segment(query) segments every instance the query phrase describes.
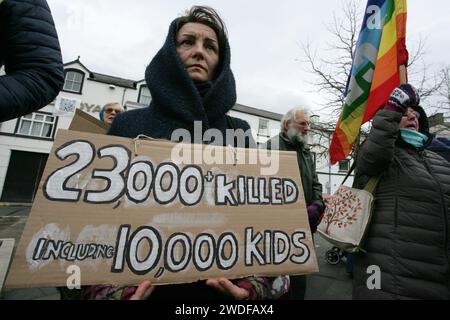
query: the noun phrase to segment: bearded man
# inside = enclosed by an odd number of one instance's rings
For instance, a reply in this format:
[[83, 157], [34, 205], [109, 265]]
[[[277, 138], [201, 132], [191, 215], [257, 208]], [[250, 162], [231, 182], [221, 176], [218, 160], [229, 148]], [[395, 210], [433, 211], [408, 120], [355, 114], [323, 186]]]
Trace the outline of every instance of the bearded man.
[[[308, 144], [310, 125], [310, 112], [308, 108], [304, 107], [296, 107], [288, 112], [281, 120], [281, 133], [269, 140], [263, 147], [270, 150], [291, 151], [296, 151], [298, 162], [307, 209], [310, 227], [313, 234], [316, 230], [325, 207], [322, 196], [322, 186], [318, 179], [313, 158]], [[306, 280], [305, 276], [290, 276], [291, 287], [290, 291], [286, 296], [290, 299], [295, 300], [304, 299], [306, 284]]]

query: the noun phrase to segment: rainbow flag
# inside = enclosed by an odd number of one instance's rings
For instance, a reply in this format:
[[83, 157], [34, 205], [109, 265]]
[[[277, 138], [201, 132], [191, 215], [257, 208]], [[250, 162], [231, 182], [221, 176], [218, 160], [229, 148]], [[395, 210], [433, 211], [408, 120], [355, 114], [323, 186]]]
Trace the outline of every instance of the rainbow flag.
[[351, 72], [347, 84], [344, 106], [335, 129], [330, 147], [330, 159], [332, 164], [347, 157], [359, 133], [361, 125], [370, 120], [375, 114], [378, 109], [384, 105], [393, 89], [400, 84], [400, 76], [399, 67], [407, 65], [408, 55], [405, 44], [406, 24], [406, 0], [369, 0], [367, 5], [361, 30], [355, 50]]

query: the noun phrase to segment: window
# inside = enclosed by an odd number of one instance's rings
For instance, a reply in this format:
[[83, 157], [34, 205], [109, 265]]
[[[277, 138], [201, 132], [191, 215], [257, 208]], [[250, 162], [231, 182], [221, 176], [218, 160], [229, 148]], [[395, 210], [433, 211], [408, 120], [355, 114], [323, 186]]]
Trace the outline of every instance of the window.
[[65, 91], [77, 93], [81, 93], [84, 76], [85, 75], [81, 72], [72, 70], [73, 71], [67, 71], [66, 69], [65, 77], [65, 81], [63, 89]]
[[20, 118], [19, 124], [16, 133], [21, 135], [34, 136], [44, 138], [52, 138], [55, 126], [56, 117], [52, 115], [43, 113], [39, 113], [35, 112], [24, 116]]
[[350, 162], [347, 158], [346, 160], [343, 160], [339, 161], [339, 171], [341, 171], [348, 172], [350, 167]]
[[152, 99], [150, 92], [147, 86], [143, 85], [140, 88], [138, 103], [144, 104], [145, 105], [149, 105]]
[[269, 121], [265, 119], [259, 119], [258, 134], [258, 136], [262, 136], [269, 137], [268, 124]]

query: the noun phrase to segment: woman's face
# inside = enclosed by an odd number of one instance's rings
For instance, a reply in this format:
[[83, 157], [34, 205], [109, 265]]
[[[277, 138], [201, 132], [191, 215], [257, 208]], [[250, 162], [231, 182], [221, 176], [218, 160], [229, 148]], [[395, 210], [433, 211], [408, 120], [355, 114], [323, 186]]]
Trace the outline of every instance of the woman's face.
[[219, 43], [215, 32], [212, 28], [200, 23], [187, 23], [182, 26], [178, 32], [176, 40], [176, 49], [191, 79], [198, 81], [207, 81], [212, 79], [219, 60]]
[[419, 124], [418, 119], [419, 121], [420, 114], [413, 109], [409, 107], [408, 107], [402, 117], [399, 127], [417, 131], [419, 131]]

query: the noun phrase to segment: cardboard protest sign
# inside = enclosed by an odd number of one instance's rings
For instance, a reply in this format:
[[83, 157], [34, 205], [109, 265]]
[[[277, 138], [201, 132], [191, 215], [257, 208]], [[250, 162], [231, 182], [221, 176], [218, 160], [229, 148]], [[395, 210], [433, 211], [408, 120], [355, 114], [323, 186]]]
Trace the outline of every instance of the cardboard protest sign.
[[69, 130], [87, 132], [99, 134], [106, 134], [110, 126], [110, 125], [92, 116], [87, 113], [80, 110], [81, 109], [76, 109], [75, 114], [69, 127]]
[[147, 279], [156, 284], [189, 282], [216, 277], [238, 278], [249, 275], [270, 275], [313, 273], [318, 271], [295, 152], [280, 152], [277, 173], [261, 176], [262, 163], [267, 163], [267, 150], [231, 148], [197, 144], [177, 144], [165, 141], [140, 140], [60, 130], [55, 141], [7, 281], [7, 287], [65, 286], [69, 277], [79, 276], [81, 284], [137, 284]]
[[15, 240], [13, 239], [0, 239], [0, 293], [1, 293], [3, 286], [4, 280], [9, 266], [13, 251]]

